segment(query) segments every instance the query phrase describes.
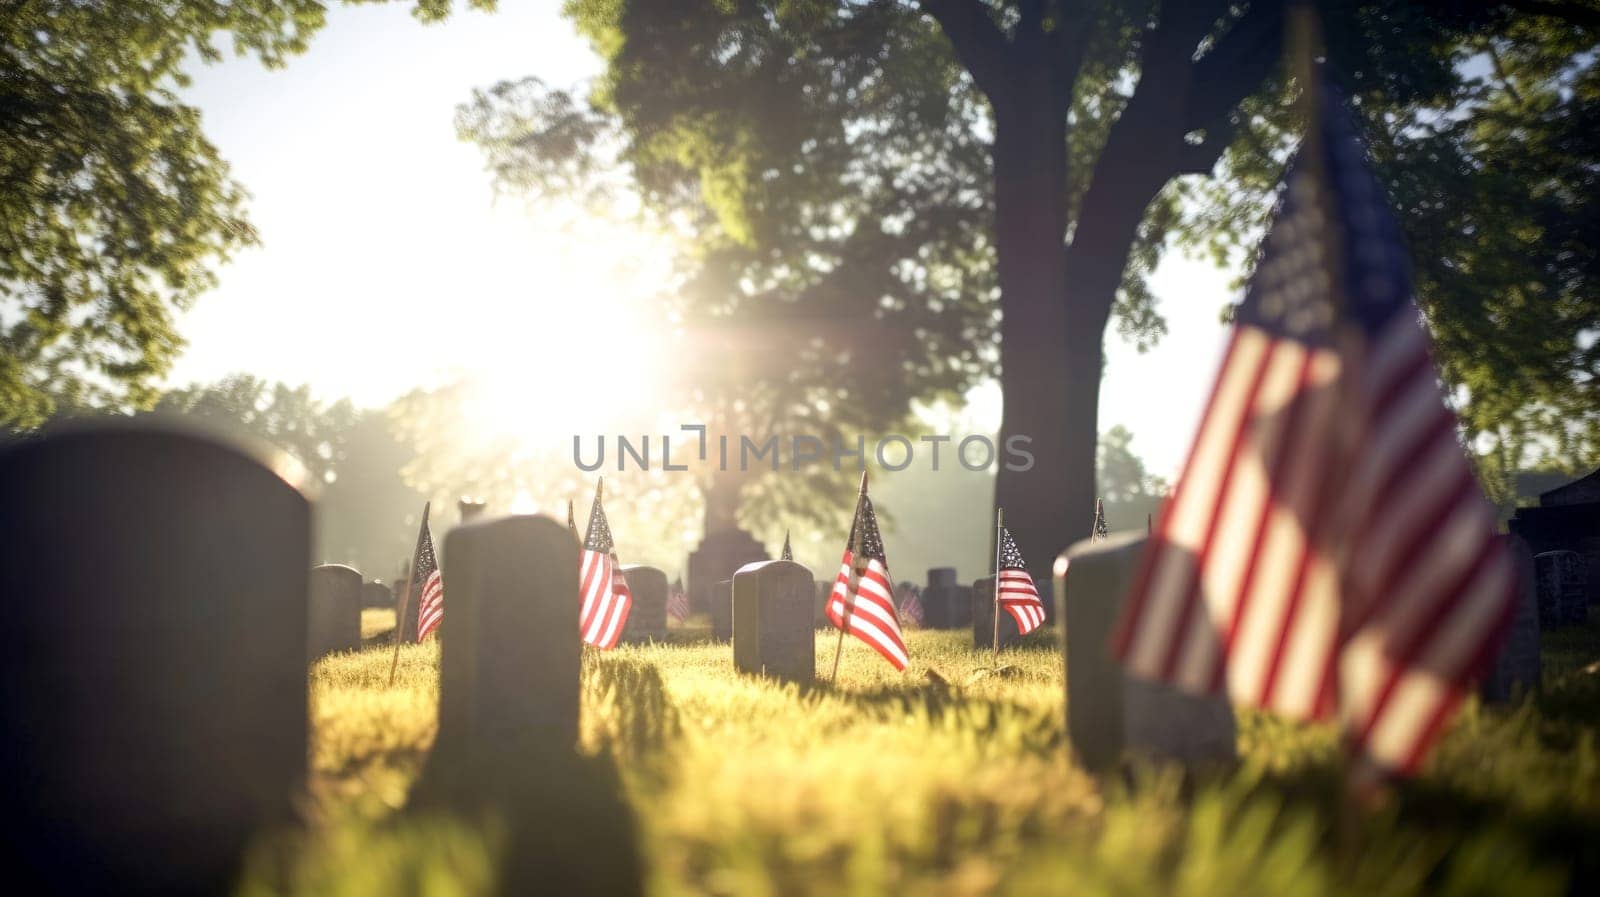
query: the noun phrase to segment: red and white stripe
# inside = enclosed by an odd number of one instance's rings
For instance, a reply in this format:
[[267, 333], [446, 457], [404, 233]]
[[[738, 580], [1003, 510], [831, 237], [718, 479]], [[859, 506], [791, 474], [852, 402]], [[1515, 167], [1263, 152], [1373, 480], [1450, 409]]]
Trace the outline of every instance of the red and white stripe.
[[1267, 708], [1299, 718], [1341, 718], [1358, 749], [1382, 769], [1414, 772], [1492, 649], [1514, 603], [1512, 568], [1495, 537], [1495, 515], [1482, 497], [1456, 439], [1455, 418], [1442, 403], [1421, 321], [1410, 311], [1397, 312], [1360, 360], [1245, 325], [1236, 328], [1178, 488], [1154, 528], [1113, 645], [1133, 673], [1200, 692], [1225, 691], [1237, 704]]
[[690, 607], [687, 596], [682, 589], [674, 589], [669, 596], [666, 606], [666, 612], [671, 618], [680, 622], [686, 620], [690, 613]]
[[826, 608], [829, 619], [836, 628], [841, 628], [870, 645], [899, 671], [903, 671], [908, 664], [908, 656], [893, 599], [893, 591], [886, 565], [874, 557], [859, 575], [856, 592], [852, 599], [849, 585], [853, 555], [848, 549], [843, 555], [840, 571]]
[[1037, 629], [1046, 619], [1045, 609], [1031, 576], [1025, 570], [1008, 568], [999, 570], [998, 589], [998, 603], [1015, 619], [1019, 634], [1025, 635]]
[[580, 577], [581, 610], [580, 615], [580, 630], [584, 642], [603, 649], [616, 646], [631, 607], [631, 594], [615, 556], [586, 549], [581, 554]]
[[417, 641], [421, 641], [436, 629], [442, 621], [443, 611], [443, 594], [441, 573], [436, 568], [428, 575], [421, 588], [417, 629]]

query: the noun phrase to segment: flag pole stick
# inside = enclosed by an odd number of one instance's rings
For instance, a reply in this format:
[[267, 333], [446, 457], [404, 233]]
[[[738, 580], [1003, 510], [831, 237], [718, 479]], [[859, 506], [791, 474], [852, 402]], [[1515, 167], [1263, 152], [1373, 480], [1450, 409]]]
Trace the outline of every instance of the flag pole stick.
[[422, 543], [422, 534], [426, 530], [431, 502], [425, 502], [417, 539], [408, 573], [402, 600], [398, 610], [394, 632], [392, 660], [388, 683], [389, 687], [393, 686], [397, 671], [400, 643], [404, 628], [405, 619], [410, 603], [412, 587], [414, 581]]
[[998, 623], [1000, 607], [999, 603], [1000, 585], [1000, 555], [1003, 525], [1003, 508], [998, 508], [996, 519], [994, 580], [992, 622], [993, 626], [992, 641], [992, 649], [996, 666], [998, 666]]
[[849, 577], [847, 581], [847, 599], [841, 617], [834, 661], [830, 675], [830, 683], [835, 682], [842, 651], [845, 631], [848, 627], [859, 583], [859, 564], [861, 545], [860, 524], [863, 499], [867, 494], [868, 477], [867, 472], [863, 470], [851, 532], [851, 543], [849, 547], [851, 558]]

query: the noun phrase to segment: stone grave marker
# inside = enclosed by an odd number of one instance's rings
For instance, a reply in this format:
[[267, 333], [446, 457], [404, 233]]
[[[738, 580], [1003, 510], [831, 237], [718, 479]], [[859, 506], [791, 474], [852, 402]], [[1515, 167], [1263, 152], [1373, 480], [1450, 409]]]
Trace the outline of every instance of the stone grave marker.
[[[699, 545], [687, 558], [687, 583], [691, 608], [697, 611], [706, 610], [711, 612], [714, 622], [717, 618], [713, 593], [719, 584], [730, 579], [732, 572], [746, 564], [768, 559], [765, 547], [750, 534], [736, 527], [724, 526], [709, 530]], [[725, 639], [730, 636], [725, 634], [717, 637]]]
[[25, 889], [53, 893], [231, 893], [243, 849], [254, 835], [293, 822], [292, 806], [307, 774], [307, 628], [310, 507], [281, 456], [252, 454], [175, 424], [118, 423], [71, 426], [0, 450], [0, 564], [11, 600], [0, 636], [0, 775], [8, 783], [0, 833], [10, 853], [26, 859]]
[[1108, 643], [1146, 541], [1145, 532], [1124, 532], [1100, 541], [1084, 540], [1073, 545], [1057, 560], [1055, 593], [1061, 595], [1067, 687], [1067, 724], [1069, 739], [1080, 761], [1091, 770], [1102, 771], [1115, 766], [1126, 752], [1193, 763], [1231, 760], [1235, 755], [1236, 728], [1230, 705], [1223, 698], [1194, 696], [1171, 687], [1127, 676]]
[[1576, 551], [1558, 550], [1540, 553], [1534, 557], [1537, 576], [1541, 625], [1547, 628], [1573, 625], [1583, 622], [1587, 615], [1587, 588], [1585, 563]]
[[1539, 687], [1541, 674], [1540, 641], [1540, 624], [1534, 558], [1526, 540], [1514, 534], [1503, 538], [1513, 560], [1517, 585], [1517, 603], [1506, 640], [1481, 685], [1481, 694], [1486, 701], [1503, 702]]
[[645, 565], [628, 565], [621, 568], [632, 598], [629, 615], [619, 639], [623, 643], [635, 644], [664, 639], [667, 631], [667, 619], [666, 606], [668, 591], [668, 582], [665, 572], [657, 568]]
[[782, 680], [809, 683], [815, 676], [814, 589], [812, 575], [808, 569], [791, 561], [768, 561], [746, 565], [736, 572], [732, 582], [734, 667], [741, 672], [769, 675]]
[[572, 755], [578, 736], [580, 654], [578, 584], [579, 550], [563, 524], [545, 516], [517, 515], [454, 528], [446, 537], [450, 560], [445, 579], [449, 625], [442, 633], [438, 735], [417, 789], [426, 800], [441, 795], [493, 796], [497, 783], [512, 778], [534, 757], [566, 757]]
[[312, 568], [310, 576], [310, 601], [308, 611], [307, 650], [309, 659], [314, 660], [333, 652], [358, 650], [360, 646], [360, 619], [363, 582], [360, 572], [346, 565], [326, 564]]
[[380, 581], [373, 580], [366, 583], [362, 588], [362, 608], [389, 608], [393, 606], [394, 600], [389, 587]]
[[956, 568], [943, 567], [929, 569], [927, 573], [927, 587], [922, 594], [925, 629], [945, 629], [960, 628], [964, 626], [963, 617], [971, 614], [970, 608], [957, 608], [962, 602], [971, 603], [970, 591], [963, 593], [963, 587], [956, 582]]
[[[994, 643], [994, 577], [990, 576], [979, 580], [970, 587], [972, 629], [974, 649], [990, 650]], [[1008, 612], [1001, 608], [999, 620], [999, 647], [1003, 649], [1020, 642], [1022, 637], [1018, 629], [1015, 618]]]
[[726, 641], [732, 638], [732, 580], [725, 580], [716, 583], [711, 589], [710, 606], [713, 638], [722, 641]]

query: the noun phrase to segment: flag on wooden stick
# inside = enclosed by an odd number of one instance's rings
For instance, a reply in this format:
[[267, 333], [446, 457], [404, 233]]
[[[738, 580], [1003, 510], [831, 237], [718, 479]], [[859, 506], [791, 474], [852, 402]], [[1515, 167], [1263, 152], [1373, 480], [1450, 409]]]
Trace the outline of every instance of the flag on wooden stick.
[[575, 542], [581, 542], [576, 528], [573, 502], [569, 499], [567, 503], [567, 523], [571, 534]]
[[910, 585], [901, 601], [899, 611], [902, 620], [918, 627], [925, 625], [925, 610], [920, 597], [920, 590], [914, 585]]
[[680, 577], [670, 585], [666, 608], [667, 614], [673, 619], [681, 623], [687, 619], [690, 614], [690, 605]]
[[1456, 439], [1456, 419], [1442, 402], [1397, 230], [1340, 99], [1318, 75], [1306, 80], [1314, 123], [1293, 165], [1182, 477], [1154, 529], [1114, 639], [1114, 649], [1133, 673], [1302, 718], [1338, 718], [1360, 754], [1382, 771], [1407, 774], [1417, 768], [1499, 638], [1513, 604], [1512, 566], [1495, 537], [1495, 518]]
[[1046, 618], [1045, 608], [1013, 537], [1005, 527], [1001, 525], [997, 565], [997, 601], [1015, 620], [1019, 634], [1026, 635], [1041, 626]]
[[581, 596], [580, 629], [584, 642], [607, 650], [616, 645], [631, 608], [631, 595], [616, 556], [611, 532], [602, 506], [603, 480], [598, 482], [580, 562], [580, 592]]
[[412, 587], [418, 594], [417, 642], [421, 642], [426, 636], [435, 631], [442, 621], [443, 609], [443, 591], [441, 574], [436, 560], [434, 547], [425, 509], [419, 532], [412, 575]]
[[853, 635], [870, 645], [898, 670], [905, 670], [908, 657], [893, 598], [893, 588], [872, 503], [866, 492], [866, 482], [864, 476], [850, 536], [841, 563], [841, 567], [826, 608], [829, 619], [836, 628]]

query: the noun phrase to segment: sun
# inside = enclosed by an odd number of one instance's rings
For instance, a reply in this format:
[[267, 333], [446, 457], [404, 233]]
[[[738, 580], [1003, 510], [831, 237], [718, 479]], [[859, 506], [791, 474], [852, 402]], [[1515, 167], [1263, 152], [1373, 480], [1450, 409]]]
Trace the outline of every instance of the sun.
[[546, 263], [526, 292], [526, 299], [496, 310], [493, 328], [483, 333], [462, 367], [473, 397], [464, 415], [481, 438], [512, 438], [532, 453], [555, 447], [570, 452], [572, 437], [617, 432], [620, 426], [655, 417], [663, 397], [659, 386], [670, 360], [670, 323], [664, 313], [663, 285], [671, 282], [672, 256], [667, 239], [627, 224], [594, 220], [562, 229], [559, 252], [541, 252]]

